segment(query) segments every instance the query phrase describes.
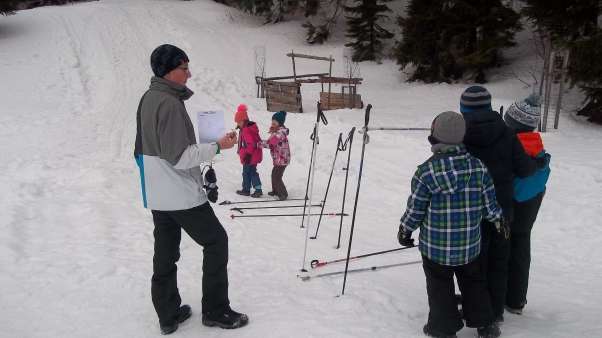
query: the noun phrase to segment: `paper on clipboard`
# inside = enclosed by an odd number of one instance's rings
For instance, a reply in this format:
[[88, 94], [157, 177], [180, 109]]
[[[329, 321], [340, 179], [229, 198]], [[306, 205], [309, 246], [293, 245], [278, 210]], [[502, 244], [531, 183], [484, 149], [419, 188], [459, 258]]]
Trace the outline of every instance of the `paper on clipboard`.
[[220, 110], [212, 111], [208, 110], [206, 111], [198, 111], [197, 114], [198, 130], [199, 138], [198, 136], [199, 143], [208, 143], [215, 142], [219, 140], [224, 137], [226, 133], [225, 129], [224, 116], [224, 112]]

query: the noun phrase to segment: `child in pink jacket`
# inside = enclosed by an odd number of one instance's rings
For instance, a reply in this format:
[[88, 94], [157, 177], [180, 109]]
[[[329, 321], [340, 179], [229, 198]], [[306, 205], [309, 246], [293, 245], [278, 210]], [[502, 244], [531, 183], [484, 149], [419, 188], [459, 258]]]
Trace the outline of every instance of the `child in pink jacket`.
[[270, 137], [266, 140], [260, 142], [260, 146], [264, 148], [269, 148], [273, 161], [274, 166], [271, 175], [272, 191], [268, 192], [268, 196], [277, 196], [280, 201], [287, 200], [288, 194], [287, 190], [282, 180], [283, 174], [287, 166], [290, 162], [290, 149], [287, 136], [289, 133], [289, 129], [284, 126], [284, 124], [286, 117], [286, 111], [282, 110], [273, 115], [270, 131]]
[[[249, 120], [247, 112], [247, 105], [240, 104], [235, 115], [235, 121], [237, 124], [237, 129], [240, 129], [238, 145], [238, 152], [243, 169], [242, 178], [243, 176], [242, 189], [236, 191], [237, 194], [245, 196], [259, 197], [263, 196], [260, 177], [257, 171], [257, 164], [262, 162], [262, 149], [258, 146], [261, 139], [259, 135], [259, 131], [256, 123]], [[251, 187], [256, 189], [251, 195]]]

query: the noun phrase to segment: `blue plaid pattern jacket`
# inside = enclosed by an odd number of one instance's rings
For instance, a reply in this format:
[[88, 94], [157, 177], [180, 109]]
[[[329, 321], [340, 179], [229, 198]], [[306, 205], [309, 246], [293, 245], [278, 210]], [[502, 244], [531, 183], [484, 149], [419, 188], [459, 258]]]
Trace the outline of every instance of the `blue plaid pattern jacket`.
[[480, 222], [484, 218], [491, 222], [499, 220], [502, 214], [501, 208], [496, 201], [493, 183], [484, 164], [478, 159], [467, 153], [464, 145], [461, 144], [442, 153], [438, 153], [418, 167], [412, 179], [411, 186], [412, 195], [408, 198], [406, 211], [401, 218], [401, 226], [407, 233], [420, 228], [419, 249], [422, 255], [439, 264], [450, 266], [464, 265], [474, 260], [481, 251], [481, 235]]

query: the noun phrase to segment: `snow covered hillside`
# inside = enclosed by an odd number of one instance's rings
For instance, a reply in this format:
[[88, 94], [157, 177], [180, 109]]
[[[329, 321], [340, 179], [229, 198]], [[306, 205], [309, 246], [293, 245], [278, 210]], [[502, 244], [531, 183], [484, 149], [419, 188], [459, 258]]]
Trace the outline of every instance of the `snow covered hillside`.
[[[266, 110], [265, 100], [257, 98], [254, 77], [254, 46], [266, 46], [267, 76], [292, 76], [291, 51], [334, 58], [333, 76], [343, 76], [343, 38], [336, 36], [324, 46], [307, 46], [299, 20], [263, 26], [263, 20], [208, 0], [105, 0], [58, 7], [46, 7], [23, 11], [12, 17], [0, 17], [0, 153], [4, 159], [0, 166], [0, 336], [14, 338], [81, 337], [158, 337], [160, 333], [150, 294], [153, 246], [151, 212], [142, 207], [138, 169], [133, 158], [136, 107], [152, 76], [148, 57], [156, 46], [169, 42], [185, 50], [191, 60], [188, 86], [196, 93], [186, 104], [192, 119], [198, 109], [224, 109], [227, 126], [234, 127], [234, 111], [241, 102], [249, 105], [249, 116], [258, 123], [262, 136], [268, 129], [272, 114]], [[301, 281], [296, 275], [311, 260], [329, 261], [346, 257], [351, 217], [344, 218], [341, 249], [336, 249], [340, 218], [323, 217], [317, 239], [308, 241], [306, 262], [303, 257], [306, 232], [299, 217], [231, 218], [231, 206], [212, 205], [230, 237], [229, 275], [231, 307], [250, 316], [249, 326], [231, 331], [205, 327], [200, 321], [202, 249], [184, 234], [179, 265], [179, 288], [184, 301], [192, 306], [194, 316], [179, 327], [173, 337], [422, 337], [428, 311], [424, 274], [419, 264], [348, 275], [345, 294], [341, 297], [342, 275]], [[573, 115], [581, 97], [575, 92], [567, 95], [558, 130], [550, 129], [542, 138], [552, 160], [548, 191], [533, 232], [531, 281], [527, 306], [522, 316], [507, 314], [502, 329], [503, 337], [601, 337], [602, 293], [602, 147], [602, 129]], [[366, 149], [351, 255], [358, 255], [397, 248], [396, 232], [409, 192], [410, 179], [417, 165], [430, 156], [426, 131], [372, 131]], [[360, 93], [365, 104], [372, 103], [371, 127], [428, 127], [435, 116], [446, 110], [459, 111], [459, 97], [468, 84], [437, 84], [409, 83], [392, 60], [362, 63]], [[302, 198], [305, 194], [319, 84], [302, 85], [304, 114], [288, 114], [286, 125], [291, 129], [292, 163], [283, 176], [291, 198]], [[326, 111], [329, 124], [321, 126], [313, 196], [314, 203], [324, 197], [339, 134], [364, 125], [364, 109]], [[234, 149], [215, 157], [220, 200], [243, 201], [234, 191], [240, 189], [242, 168]], [[487, 86], [496, 108], [526, 97], [533, 90], [514, 78], [494, 75]], [[339, 153], [324, 211], [341, 211], [347, 153]], [[351, 261], [350, 269], [421, 260], [417, 248]], [[352, 213], [359, 170], [361, 134], [354, 134], [345, 211]], [[535, 58], [526, 43], [506, 54], [513, 67], [536, 66]], [[327, 63], [301, 59], [296, 65], [298, 74], [328, 72]], [[266, 150], [264, 162], [258, 166], [264, 185], [269, 186], [272, 165]], [[345, 264], [334, 264], [309, 271], [324, 273], [342, 270]], [[457, 337], [476, 337], [476, 330], [464, 328]], [[309, 235], [314, 235], [318, 219], [311, 216]], [[248, 211], [245, 216], [280, 212]], [[301, 213], [300, 208], [284, 210]]]

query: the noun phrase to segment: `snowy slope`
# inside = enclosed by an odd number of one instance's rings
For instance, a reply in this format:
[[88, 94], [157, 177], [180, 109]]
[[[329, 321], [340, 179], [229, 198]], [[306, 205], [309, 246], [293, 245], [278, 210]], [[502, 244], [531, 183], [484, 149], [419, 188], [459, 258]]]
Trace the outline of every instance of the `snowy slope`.
[[[142, 207], [138, 171], [132, 156], [135, 133], [135, 111], [152, 75], [148, 59], [154, 47], [167, 42], [183, 48], [189, 56], [192, 77], [187, 84], [196, 94], [186, 103], [191, 116], [200, 109], [224, 109], [228, 126], [234, 127], [233, 112], [238, 103], [247, 103], [264, 136], [273, 114], [265, 110], [265, 101], [255, 97], [254, 70], [254, 46], [266, 47], [268, 77], [292, 74], [289, 51], [335, 58], [334, 76], [343, 76], [343, 40], [339, 35], [322, 47], [305, 45], [300, 20], [265, 26], [262, 20], [211, 1], [106, 0], [69, 6], [36, 8], [0, 20], [0, 152], [5, 160], [0, 163], [0, 276], [0, 337], [151, 337], [160, 335], [150, 296], [153, 242], [151, 213]], [[316, 240], [308, 240], [306, 262], [303, 257], [306, 232], [299, 217], [231, 218], [230, 206], [213, 205], [230, 237], [230, 298], [234, 309], [249, 314], [251, 323], [241, 330], [227, 331], [202, 326], [200, 318], [202, 248], [183, 235], [178, 285], [184, 301], [192, 305], [194, 314], [173, 336], [184, 337], [421, 337], [428, 312], [424, 275], [419, 264], [348, 275], [345, 294], [341, 297], [342, 276], [318, 278], [303, 283], [295, 275], [313, 259], [328, 261], [346, 257], [351, 217], [344, 218], [341, 249], [336, 249], [340, 218], [324, 217]], [[548, 191], [533, 233], [533, 257], [529, 303], [522, 317], [508, 314], [502, 328], [504, 337], [568, 337], [599, 336], [602, 294], [602, 218], [599, 213], [602, 195], [601, 127], [589, 124], [571, 114], [581, 97], [571, 92], [566, 98], [559, 129], [543, 134], [544, 144], [553, 157]], [[372, 131], [366, 149], [351, 255], [359, 255], [399, 247], [395, 237], [415, 167], [430, 155], [425, 132]], [[428, 127], [438, 112], [458, 109], [460, 93], [469, 85], [408, 83], [391, 60], [361, 64], [362, 85], [358, 88], [364, 102], [373, 104], [370, 126]], [[283, 176], [291, 197], [304, 197], [319, 85], [302, 85], [305, 114], [288, 114], [293, 161]], [[320, 128], [313, 199], [319, 201], [325, 193], [339, 134], [363, 125], [364, 110], [326, 111], [329, 124]], [[242, 201], [233, 192], [241, 186], [241, 168], [236, 152], [229, 150], [216, 157], [220, 200]], [[493, 95], [493, 107], [507, 106], [533, 91], [518, 80], [500, 75], [486, 86]], [[325, 210], [336, 213], [341, 210], [347, 152], [339, 152]], [[350, 262], [350, 269], [420, 260], [416, 248]], [[361, 134], [354, 134], [345, 211], [352, 213], [359, 170]], [[524, 45], [508, 54], [515, 67], [536, 66], [534, 54]], [[317, 61], [297, 61], [297, 73], [327, 72], [328, 64]], [[271, 161], [267, 160], [258, 167], [265, 186], [270, 186]], [[311, 272], [341, 271], [345, 264], [334, 264]], [[475, 330], [464, 328], [458, 337], [475, 337]], [[318, 219], [311, 217], [309, 235], [314, 235]], [[245, 215], [273, 213], [269, 211], [245, 211]]]

